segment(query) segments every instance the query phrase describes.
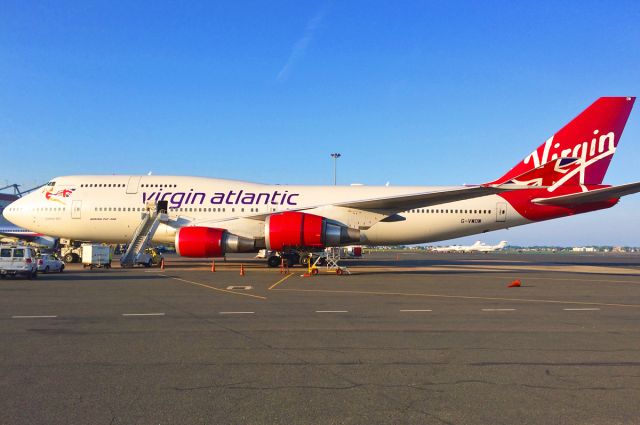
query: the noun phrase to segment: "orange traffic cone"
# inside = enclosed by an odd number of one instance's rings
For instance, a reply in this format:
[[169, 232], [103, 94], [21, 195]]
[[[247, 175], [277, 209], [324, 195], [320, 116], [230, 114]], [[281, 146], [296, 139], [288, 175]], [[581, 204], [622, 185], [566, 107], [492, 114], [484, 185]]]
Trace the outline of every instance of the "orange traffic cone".
[[521, 287], [521, 282], [518, 278], [508, 285], [509, 288], [514, 287]]
[[164, 258], [161, 258], [160, 264], [160, 268], [161, 270], [165, 270], [165, 262]]
[[215, 261], [215, 259], [212, 259], [211, 270], [211, 272], [216, 272]]
[[244, 268], [243, 264], [241, 264], [240, 271], [240, 276], [244, 276], [245, 274]]

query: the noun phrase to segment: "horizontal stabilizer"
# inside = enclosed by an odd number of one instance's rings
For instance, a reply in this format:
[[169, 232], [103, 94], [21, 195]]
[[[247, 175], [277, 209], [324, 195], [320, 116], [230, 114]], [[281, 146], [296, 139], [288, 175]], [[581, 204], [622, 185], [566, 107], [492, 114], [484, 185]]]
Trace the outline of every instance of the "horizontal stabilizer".
[[532, 202], [536, 204], [543, 205], [564, 206], [597, 202], [605, 201], [640, 192], [640, 182], [636, 182], [623, 185], [610, 187], [601, 189], [596, 189], [591, 191], [559, 196], [550, 198], [543, 198], [533, 199]]

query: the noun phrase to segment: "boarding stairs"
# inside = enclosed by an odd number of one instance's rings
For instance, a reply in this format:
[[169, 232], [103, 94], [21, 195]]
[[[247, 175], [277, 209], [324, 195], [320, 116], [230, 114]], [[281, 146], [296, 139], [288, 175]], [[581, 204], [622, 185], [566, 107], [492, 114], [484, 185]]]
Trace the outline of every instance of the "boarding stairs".
[[126, 252], [120, 257], [120, 263], [122, 267], [132, 267], [138, 264], [150, 264], [151, 257], [144, 252], [152, 239], [160, 223], [167, 220], [167, 214], [163, 212], [158, 212], [156, 205], [148, 205], [146, 212], [142, 213], [142, 219], [140, 224], [135, 231], [131, 241], [128, 245]]

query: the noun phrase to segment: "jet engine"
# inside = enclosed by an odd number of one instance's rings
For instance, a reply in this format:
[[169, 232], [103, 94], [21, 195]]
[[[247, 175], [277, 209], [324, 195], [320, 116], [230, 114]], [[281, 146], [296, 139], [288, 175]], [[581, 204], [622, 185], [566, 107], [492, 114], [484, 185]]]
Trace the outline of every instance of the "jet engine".
[[228, 252], [250, 252], [255, 250], [255, 244], [253, 239], [243, 237], [232, 234], [225, 229], [191, 226], [193, 227], [182, 227], [176, 232], [175, 241], [176, 250], [179, 255], [185, 257], [206, 258], [219, 257]]
[[299, 212], [283, 212], [271, 215], [265, 220], [265, 238], [266, 248], [270, 250], [282, 251], [286, 248], [294, 248], [321, 249], [326, 247], [346, 245], [360, 241], [360, 231], [317, 215]]

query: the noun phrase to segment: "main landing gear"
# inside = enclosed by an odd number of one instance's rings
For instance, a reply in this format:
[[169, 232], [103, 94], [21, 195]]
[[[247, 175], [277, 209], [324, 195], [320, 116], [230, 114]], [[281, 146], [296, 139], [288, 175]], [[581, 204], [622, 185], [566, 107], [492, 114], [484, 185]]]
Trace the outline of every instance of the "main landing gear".
[[292, 267], [297, 264], [301, 264], [301, 255], [297, 252], [275, 253], [275, 251], [272, 255], [267, 258], [267, 263], [269, 267], [275, 268], [280, 266], [283, 260], [286, 262], [287, 267]]
[[323, 266], [327, 264], [327, 257], [324, 252], [314, 253], [299, 251], [290, 251], [281, 253], [273, 252], [267, 258], [267, 265], [272, 268], [279, 267], [284, 259], [286, 267], [292, 267], [296, 265], [299, 265], [303, 267], [309, 267], [309, 264], [317, 266]]

